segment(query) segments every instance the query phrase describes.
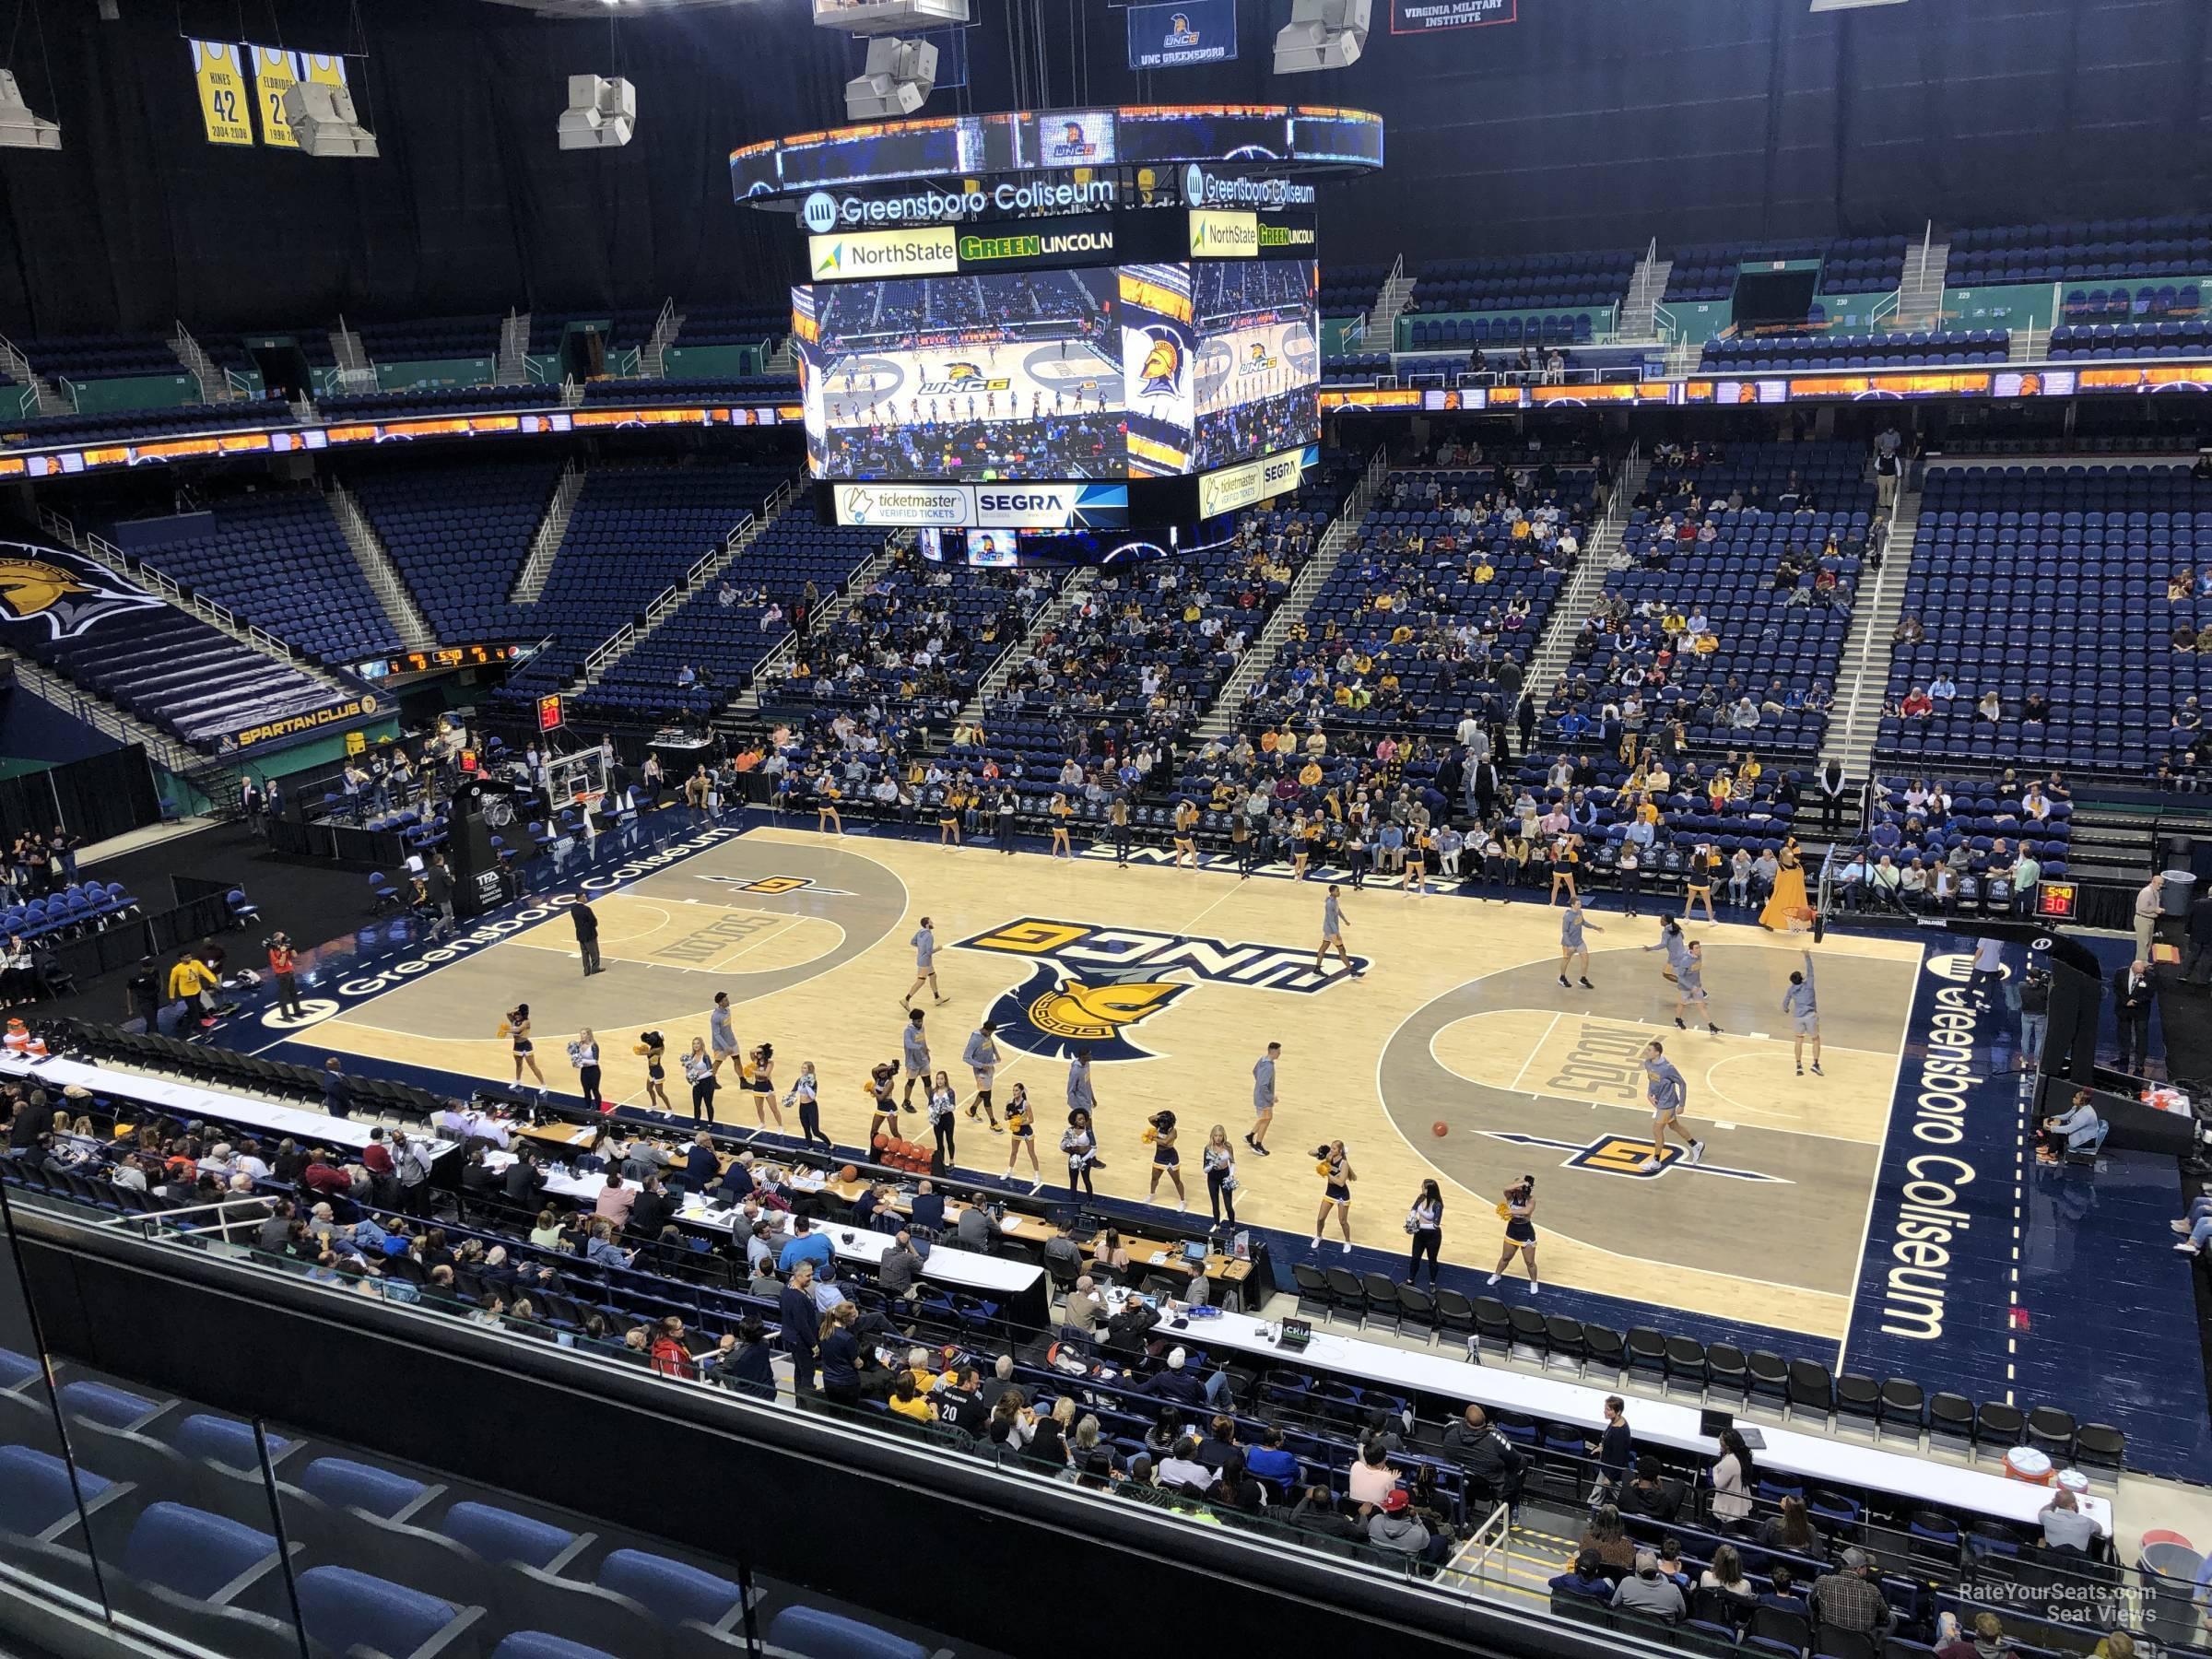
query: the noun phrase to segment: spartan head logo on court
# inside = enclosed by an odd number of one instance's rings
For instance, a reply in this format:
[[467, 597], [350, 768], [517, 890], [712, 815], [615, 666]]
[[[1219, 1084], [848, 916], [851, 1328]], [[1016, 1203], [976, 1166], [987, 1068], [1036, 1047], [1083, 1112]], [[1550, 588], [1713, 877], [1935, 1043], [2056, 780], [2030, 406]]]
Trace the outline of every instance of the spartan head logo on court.
[[1211, 984], [1306, 994], [1328, 990], [1344, 976], [1314, 973], [1312, 948], [1182, 935], [1027, 916], [956, 943], [955, 947], [1025, 958], [1040, 963], [1022, 984], [999, 998], [988, 1017], [999, 1025], [999, 1040], [1025, 1052], [1058, 1058], [1088, 1046], [1094, 1060], [1136, 1060], [1159, 1057], [1125, 1033], [1200, 986]]

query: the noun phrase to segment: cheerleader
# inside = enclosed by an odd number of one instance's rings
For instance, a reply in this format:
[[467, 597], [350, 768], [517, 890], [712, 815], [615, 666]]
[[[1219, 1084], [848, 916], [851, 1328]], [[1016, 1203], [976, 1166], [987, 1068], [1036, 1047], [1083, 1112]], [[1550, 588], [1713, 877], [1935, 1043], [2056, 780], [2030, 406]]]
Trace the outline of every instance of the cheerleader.
[[1570, 904], [1577, 900], [1577, 876], [1582, 857], [1582, 840], [1578, 835], [1569, 834], [1557, 842], [1551, 853], [1551, 873], [1550, 892], [1547, 903], [1557, 903], [1563, 884]]
[[757, 1122], [764, 1128], [771, 1116], [778, 1130], [783, 1128], [783, 1121], [778, 1106], [773, 1079], [774, 1062], [772, 1045], [764, 1041], [751, 1053], [749, 1075], [743, 1077], [743, 1086], [753, 1095], [756, 1104]]
[[601, 1091], [602, 1070], [598, 1045], [591, 1028], [582, 1028], [570, 1048], [571, 1057], [578, 1068], [580, 1088], [584, 1103], [594, 1112], [605, 1112], [606, 1108]]
[[1006, 1177], [1012, 1179], [1018, 1158], [1026, 1150], [1033, 1173], [1041, 1177], [1034, 1145], [1034, 1113], [1023, 1084], [1016, 1082], [1006, 1106], [1006, 1128], [1009, 1137], [1009, 1159]]
[[1413, 896], [1423, 896], [1429, 891], [1426, 878], [1428, 853], [1432, 841], [1428, 830], [1415, 828], [1409, 830], [1406, 843], [1406, 865], [1401, 889]]
[[806, 1061], [802, 1063], [799, 1072], [784, 1100], [784, 1106], [795, 1109], [804, 1137], [810, 1143], [818, 1141], [827, 1149], [833, 1145], [821, 1128], [819, 1120], [818, 1082], [814, 1063]]
[[529, 1006], [524, 1002], [509, 1011], [501, 1033], [511, 1036], [514, 1070], [514, 1082], [519, 1085], [525, 1066], [535, 1078], [541, 1095], [546, 1086], [546, 1079], [535, 1058], [531, 1035], [531, 1020]]
[[1147, 1201], [1154, 1200], [1162, 1174], [1167, 1175], [1172, 1182], [1178, 1198], [1178, 1212], [1187, 1209], [1187, 1195], [1179, 1170], [1180, 1157], [1175, 1145], [1177, 1134], [1175, 1113], [1163, 1110], [1148, 1119], [1149, 1127], [1142, 1137], [1153, 1146], [1153, 1162]]
[[1051, 819], [1051, 841], [1049, 855], [1053, 857], [1073, 857], [1067, 825], [1072, 813], [1072, 808], [1064, 792], [1054, 792], [1048, 809]]
[[1097, 1155], [1097, 1145], [1090, 1114], [1087, 1110], [1077, 1108], [1068, 1113], [1068, 1127], [1061, 1140], [1061, 1149], [1067, 1157], [1068, 1182], [1071, 1195], [1079, 1190], [1087, 1194], [1096, 1196], [1091, 1176], [1093, 1170], [1103, 1167]]
[[1234, 1195], [1238, 1183], [1235, 1172], [1235, 1155], [1224, 1125], [1217, 1124], [1210, 1129], [1208, 1140], [1202, 1152], [1202, 1163], [1209, 1192], [1209, 1203], [1215, 1223], [1235, 1226]]
[[1498, 1285], [1510, 1265], [1516, 1250], [1523, 1255], [1532, 1293], [1540, 1289], [1535, 1253], [1535, 1232], [1533, 1226], [1534, 1174], [1524, 1174], [1517, 1182], [1506, 1189], [1497, 1210], [1506, 1225], [1500, 1262], [1486, 1282], [1491, 1286]]
[[1317, 1251], [1324, 1243], [1326, 1224], [1333, 1206], [1342, 1235], [1342, 1252], [1348, 1253], [1352, 1247], [1349, 1231], [1350, 1184], [1356, 1180], [1343, 1141], [1337, 1140], [1315, 1150], [1316, 1171], [1324, 1180], [1324, 1198], [1318, 1211], [1312, 1245]]
[[1408, 1283], [1418, 1288], [1421, 1260], [1428, 1261], [1432, 1293], [1437, 1285], [1444, 1204], [1437, 1182], [1432, 1179], [1424, 1181], [1418, 1194], [1410, 1206], [1405, 1224], [1409, 1239]]
[[887, 1124], [895, 1129], [897, 1122], [897, 1110], [891, 1099], [893, 1086], [900, 1069], [898, 1062], [883, 1062], [871, 1068], [868, 1081], [862, 1085], [862, 1092], [871, 1099], [871, 1114], [866, 1135], [866, 1145], [872, 1148], [877, 1147], [879, 1135]]
[[673, 1108], [665, 1088], [665, 1039], [658, 1030], [641, 1032], [636, 1052], [645, 1055], [647, 1075], [646, 1089], [649, 1106], [657, 1106], [660, 1111], [673, 1113]]
[[841, 792], [825, 777], [817, 783], [818, 832], [827, 830], [842, 836], [841, 819], [837, 804]]
[[948, 1073], [940, 1069], [935, 1073], [928, 1089], [927, 1109], [941, 1173], [951, 1173], [955, 1159], [955, 1135], [958, 1114], [958, 1098], [951, 1085]]
[[713, 1101], [717, 1088], [714, 1061], [708, 1053], [704, 1039], [694, 1036], [689, 1050], [681, 1062], [683, 1071], [691, 1087], [692, 1112], [695, 1124], [703, 1116], [707, 1123], [715, 1123]]

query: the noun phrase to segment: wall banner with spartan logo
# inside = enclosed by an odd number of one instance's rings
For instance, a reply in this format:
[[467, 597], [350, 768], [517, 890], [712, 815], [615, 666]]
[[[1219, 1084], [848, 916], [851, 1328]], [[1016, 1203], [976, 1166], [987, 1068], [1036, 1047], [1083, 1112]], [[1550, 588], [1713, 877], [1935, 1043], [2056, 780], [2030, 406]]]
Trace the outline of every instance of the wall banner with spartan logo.
[[262, 143], [274, 147], [298, 148], [298, 142], [289, 126], [283, 109], [283, 93], [303, 77], [300, 54], [284, 49], [249, 43], [244, 47], [254, 78], [255, 101], [260, 112]]
[[251, 49], [236, 42], [189, 40], [199, 103], [207, 141], [214, 144], [251, 146], [254, 141], [248, 57]]

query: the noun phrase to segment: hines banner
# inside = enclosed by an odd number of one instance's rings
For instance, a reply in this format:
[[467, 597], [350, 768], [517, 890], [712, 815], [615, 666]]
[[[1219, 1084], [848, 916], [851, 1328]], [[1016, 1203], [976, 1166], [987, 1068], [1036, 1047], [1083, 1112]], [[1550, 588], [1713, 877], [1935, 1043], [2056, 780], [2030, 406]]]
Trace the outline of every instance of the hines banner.
[[1182, 0], [1175, 4], [1133, 4], [1127, 11], [1129, 63], [1131, 69], [1145, 70], [1230, 61], [1237, 57], [1235, 0]]
[[1518, 0], [1391, 0], [1391, 30], [1393, 34], [1417, 34], [1438, 30], [1516, 22]]
[[212, 144], [251, 146], [254, 140], [246, 48], [237, 42], [189, 40], [199, 107], [207, 141]]

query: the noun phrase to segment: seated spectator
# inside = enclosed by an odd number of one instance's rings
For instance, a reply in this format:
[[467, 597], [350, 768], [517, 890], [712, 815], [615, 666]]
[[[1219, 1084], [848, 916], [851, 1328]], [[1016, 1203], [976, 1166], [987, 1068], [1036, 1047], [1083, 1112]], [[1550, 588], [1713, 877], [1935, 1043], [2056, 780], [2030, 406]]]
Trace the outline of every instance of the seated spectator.
[[1769, 1571], [1770, 1589], [1757, 1596], [1757, 1606], [1803, 1617], [1810, 1617], [1807, 1602], [1797, 1592], [1795, 1575], [1786, 1564], [1776, 1563]]
[[1642, 1516], [1663, 1522], [1675, 1521], [1685, 1492], [1680, 1485], [1664, 1480], [1661, 1462], [1648, 1453], [1639, 1459], [1633, 1478], [1623, 1488], [1616, 1502], [1622, 1514]]
[[1927, 692], [1919, 687], [1911, 687], [1899, 707], [1899, 713], [1905, 719], [1926, 719], [1932, 715], [1935, 704]]
[[2074, 1493], [2062, 1488], [2054, 1495], [2041, 1515], [2044, 1541], [2049, 1547], [2078, 1549], [2086, 1553], [2094, 1553], [2099, 1542], [2104, 1535], [2103, 1529], [2092, 1517], [2081, 1512]]
[[1818, 1558], [1825, 1555], [1825, 1547], [1820, 1533], [1810, 1524], [1808, 1507], [1801, 1497], [1786, 1496], [1781, 1500], [1778, 1512], [1761, 1524], [1757, 1541], [1761, 1547]]
[[2094, 1109], [2088, 1089], [2077, 1090], [2066, 1112], [2043, 1119], [2038, 1134], [2039, 1155], [2053, 1159], [2072, 1151], [2093, 1149], [2100, 1146], [2107, 1132], [2106, 1124]]
[[1448, 1536], [1436, 1536], [1412, 1511], [1410, 1494], [1395, 1488], [1385, 1494], [1379, 1506], [1368, 1514], [1367, 1534], [1368, 1541], [1379, 1549], [1434, 1562], [1448, 1555], [1452, 1541]]
[[1379, 1504], [1386, 1495], [1395, 1488], [1401, 1477], [1398, 1470], [1388, 1464], [1386, 1448], [1381, 1437], [1371, 1436], [1363, 1443], [1359, 1460], [1349, 1466], [1347, 1481], [1348, 1497], [1355, 1503]]
[[1555, 1594], [1562, 1594], [1610, 1604], [1616, 1589], [1614, 1581], [1601, 1571], [1602, 1562], [1594, 1550], [1585, 1548], [1578, 1551], [1570, 1572], [1553, 1577], [1547, 1586]]
[[1719, 1590], [1731, 1596], [1748, 1601], [1755, 1596], [1754, 1588], [1745, 1571], [1739, 1553], [1733, 1545], [1724, 1544], [1715, 1548], [1711, 1564], [1700, 1576], [1699, 1587]]
[[1637, 1556], [1636, 1546], [1627, 1535], [1618, 1510], [1610, 1503], [1602, 1505], [1593, 1512], [1578, 1545], [1580, 1548], [1594, 1552], [1605, 1566], [1623, 1571], [1632, 1566]]
[[1202, 1493], [1212, 1487], [1216, 1478], [1214, 1471], [1199, 1461], [1200, 1443], [1195, 1435], [1185, 1435], [1178, 1441], [1168, 1456], [1159, 1464], [1156, 1475], [1157, 1483], [1166, 1488], [1184, 1488], [1195, 1493]]
[[2005, 1638], [2001, 1621], [1992, 1613], [1983, 1610], [1973, 1617], [1971, 1637], [1962, 1633], [1936, 1649], [1937, 1659], [2013, 1659], [2014, 1650]]
[[1273, 1489], [1288, 1498], [1296, 1491], [1300, 1465], [1295, 1455], [1285, 1450], [1285, 1436], [1279, 1429], [1271, 1426], [1262, 1430], [1259, 1446], [1248, 1450], [1244, 1466], [1252, 1476], [1267, 1483]]
[[1843, 1551], [1839, 1570], [1821, 1576], [1814, 1585], [1808, 1603], [1815, 1618], [1822, 1623], [1866, 1635], [1879, 1643], [1896, 1617], [1872, 1575], [1872, 1559], [1864, 1551], [1853, 1547]]
[[1446, 1455], [1455, 1460], [1486, 1503], [1512, 1502], [1518, 1498], [1525, 1459], [1489, 1422], [1481, 1406], [1468, 1405], [1462, 1421], [1450, 1424], [1443, 1432], [1442, 1447]]
[[1625, 1609], [1654, 1617], [1670, 1623], [1678, 1622], [1685, 1615], [1686, 1604], [1680, 1588], [1661, 1571], [1658, 1555], [1650, 1549], [1634, 1551], [1632, 1559], [1633, 1572], [1622, 1578], [1614, 1592], [1611, 1604], [1616, 1609]]

